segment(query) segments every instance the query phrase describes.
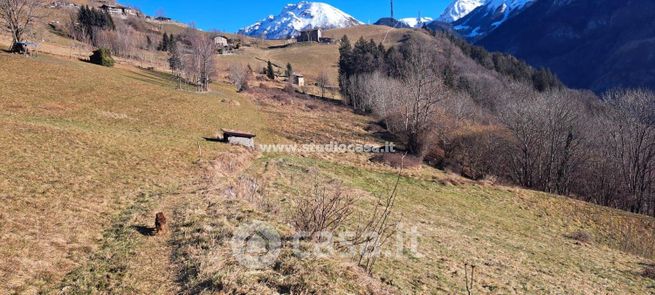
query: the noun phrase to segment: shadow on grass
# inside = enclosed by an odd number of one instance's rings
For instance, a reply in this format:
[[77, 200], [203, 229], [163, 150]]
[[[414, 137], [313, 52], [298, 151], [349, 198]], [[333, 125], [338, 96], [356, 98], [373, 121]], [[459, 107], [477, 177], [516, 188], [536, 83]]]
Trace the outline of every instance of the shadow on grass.
[[133, 225], [132, 228], [139, 233], [144, 236], [154, 236], [155, 230], [155, 228], [145, 226], [137, 225]]
[[222, 138], [207, 137], [203, 137], [203, 139], [209, 142], [225, 143], [229, 142], [226, 139]]
[[[344, 106], [343, 101], [337, 99], [326, 97], [321, 97], [321, 96], [308, 93], [303, 93], [297, 92], [298, 97], [302, 99], [302, 98], [306, 98], [318, 100], [329, 103], [339, 106]], [[307, 97], [302, 97], [302, 95], [306, 96]]]

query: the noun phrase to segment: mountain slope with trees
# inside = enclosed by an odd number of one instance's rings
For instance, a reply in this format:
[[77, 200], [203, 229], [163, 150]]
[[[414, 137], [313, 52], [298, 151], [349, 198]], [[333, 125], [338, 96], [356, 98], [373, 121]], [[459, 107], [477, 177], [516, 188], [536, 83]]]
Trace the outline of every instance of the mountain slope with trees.
[[[466, 46], [442, 34], [432, 37], [422, 33], [411, 33], [396, 47], [386, 48], [381, 44], [360, 39], [352, 46], [347, 38], [341, 39], [340, 86], [349, 103], [356, 111], [378, 115], [389, 130], [402, 140], [407, 151], [419, 160], [427, 158], [440, 167], [458, 171], [464, 176], [477, 180], [492, 176], [525, 187], [563, 195], [574, 195], [584, 200], [637, 213], [655, 216], [655, 194], [651, 193], [655, 180], [650, 171], [655, 168], [655, 124], [651, 111], [655, 106], [655, 93], [645, 90], [624, 89], [605, 94], [601, 100], [592, 93], [563, 88], [554, 75], [546, 70], [535, 70], [510, 56], [487, 53], [483, 48]], [[473, 60], [467, 56], [487, 56]]]
[[525, 60], [534, 66], [551, 68], [569, 87], [590, 89], [599, 92], [619, 87], [645, 87], [655, 90], [655, 56], [651, 53], [655, 47], [655, 3], [646, 0], [628, 1], [615, 1], [603, 0], [599, 1], [581, 0], [566, 1], [548, 0], [541, 0], [511, 19], [477, 43], [489, 50], [506, 52]]

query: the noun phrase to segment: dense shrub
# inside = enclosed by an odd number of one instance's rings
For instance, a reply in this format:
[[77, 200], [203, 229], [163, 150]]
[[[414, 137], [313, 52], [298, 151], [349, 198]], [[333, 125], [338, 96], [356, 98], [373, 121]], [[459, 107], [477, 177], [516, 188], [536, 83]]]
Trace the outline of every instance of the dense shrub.
[[115, 63], [114, 59], [112, 58], [110, 50], [105, 48], [101, 48], [99, 49], [94, 51], [92, 55], [90, 57], [90, 62], [94, 64], [100, 65], [108, 67], [113, 67]]
[[493, 70], [518, 82], [526, 82], [532, 84], [533, 88], [541, 92], [557, 89], [560, 89], [564, 86], [554, 73], [547, 69], [535, 69], [523, 61], [509, 54], [501, 53], [497, 52], [491, 53], [482, 47], [473, 45], [462, 39], [453, 35], [440, 32], [440, 34], [445, 34], [450, 39], [452, 43], [459, 47], [464, 54], [468, 56], [479, 64], [488, 69]]

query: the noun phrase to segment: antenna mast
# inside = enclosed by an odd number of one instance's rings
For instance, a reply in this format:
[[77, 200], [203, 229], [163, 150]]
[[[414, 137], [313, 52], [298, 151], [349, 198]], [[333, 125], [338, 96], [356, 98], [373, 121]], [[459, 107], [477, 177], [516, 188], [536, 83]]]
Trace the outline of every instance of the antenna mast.
[[391, 18], [394, 19], [394, 7], [393, 0], [391, 0]]

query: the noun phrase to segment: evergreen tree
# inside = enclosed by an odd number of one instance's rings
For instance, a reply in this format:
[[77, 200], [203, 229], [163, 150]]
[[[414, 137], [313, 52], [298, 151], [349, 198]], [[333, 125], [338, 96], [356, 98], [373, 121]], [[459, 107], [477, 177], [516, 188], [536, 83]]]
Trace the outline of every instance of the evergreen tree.
[[168, 61], [169, 63], [169, 67], [174, 75], [178, 83], [178, 89], [181, 88], [181, 82], [182, 78], [180, 74], [180, 70], [181, 70], [183, 66], [182, 59], [179, 52], [178, 47], [176, 43], [172, 43], [174, 44], [169, 48], [169, 57]]
[[287, 77], [291, 78], [291, 77], [293, 74], [293, 69], [291, 64], [289, 62], [286, 67], [286, 71], [285, 73]]
[[542, 92], [553, 89], [561, 88], [562, 84], [553, 72], [546, 68], [542, 68], [536, 71], [535, 71], [532, 77], [534, 88], [539, 91]]
[[341, 90], [345, 92], [347, 83], [349, 76], [352, 71], [352, 46], [348, 37], [345, 35], [341, 38], [339, 52], [340, 53], [339, 64], [339, 85]]
[[275, 79], [275, 75], [274, 71], [273, 66], [270, 60], [269, 59], [267, 66], [266, 74], [269, 79]]
[[405, 64], [403, 56], [395, 47], [390, 47], [387, 51], [385, 55], [385, 65], [387, 74], [391, 77], [399, 79], [402, 77], [403, 73], [404, 66]]
[[78, 24], [78, 28], [82, 30], [90, 39], [94, 39], [94, 32], [98, 30], [114, 30], [115, 26], [113, 20], [109, 14], [105, 11], [96, 10], [95, 8], [90, 8], [87, 6], [82, 6], [79, 11], [77, 17]]
[[169, 35], [167, 49], [166, 51], [170, 51], [175, 45], [176, 47], [176, 41], [174, 36], [172, 33]]
[[380, 42], [378, 45], [377, 51], [379, 59], [384, 59], [384, 58], [386, 51], [386, 50], [383, 44]]
[[169, 37], [167, 33], [164, 32], [162, 38], [162, 40], [158, 48], [159, 51], [168, 51], [168, 47], [170, 43]]
[[113, 19], [109, 13], [110, 12], [104, 11], [98, 13], [98, 17], [102, 19], [102, 27], [105, 29], [115, 30], [115, 25]]
[[351, 71], [350, 76], [366, 73], [371, 73], [379, 69], [382, 65], [379, 58], [383, 55], [378, 52], [378, 48], [374, 41], [365, 41], [362, 36], [356, 43], [353, 50], [352, 59], [352, 67]]

